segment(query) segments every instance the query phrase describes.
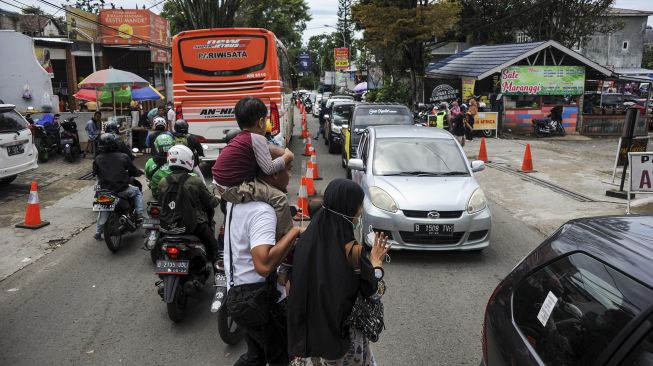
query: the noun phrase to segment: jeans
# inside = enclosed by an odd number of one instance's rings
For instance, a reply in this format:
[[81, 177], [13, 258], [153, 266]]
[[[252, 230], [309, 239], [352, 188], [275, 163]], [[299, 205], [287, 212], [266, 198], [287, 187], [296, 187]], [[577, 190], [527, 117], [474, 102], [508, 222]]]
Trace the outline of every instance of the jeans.
[[[142, 215], [144, 211], [142, 195], [141, 191], [135, 186], [129, 185], [128, 188], [123, 191], [117, 193], [121, 196], [129, 198], [134, 202], [134, 212], [138, 215]], [[103, 211], [98, 213], [98, 218], [96, 224], [96, 233], [102, 233], [104, 225], [109, 217], [110, 211]]]
[[286, 309], [287, 311], [286, 298], [278, 303], [272, 312], [270, 321], [256, 329], [244, 329], [244, 336], [247, 347], [247, 352], [241, 356], [233, 366], [264, 366], [268, 364], [272, 366], [282, 365], [287, 366], [289, 362], [287, 348]]

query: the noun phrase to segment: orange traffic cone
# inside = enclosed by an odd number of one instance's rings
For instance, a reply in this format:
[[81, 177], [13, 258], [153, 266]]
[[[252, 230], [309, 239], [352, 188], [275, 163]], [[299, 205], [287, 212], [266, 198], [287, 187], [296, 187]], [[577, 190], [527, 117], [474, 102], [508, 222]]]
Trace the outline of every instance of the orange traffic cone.
[[486, 148], [486, 142], [484, 137], [482, 137], [481, 141], [479, 154], [477, 158], [477, 159], [487, 163], [488, 162], [488, 158]]
[[311, 168], [313, 169], [313, 180], [323, 180], [321, 179], [323, 178], [319, 177], [318, 166], [315, 149], [313, 148], [311, 151], [311, 155], [309, 163], [311, 164]]
[[525, 173], [534, 172], [532, 158], [531, 153], [530, 144], [526, 144], [526, 147], [523, 160], [522, 166], [520, 171]]
[[308, 129], [306, 125], [302, 124], [301, 138], [304, 139], [306, 139], [310, 137], [310, 134]]
[[37, 229], [50, 224], [48, 221], [41, 221], [40, 212], [40, 208], [38, 198], [37, 185], [36, 181], [32, 181], [28, 201], [24, 223], [14, 225], [20, 228]]
[[300, 184], [298, 198], [296, 206], [297, 206], [298, 210], [296, 214], [292, 219], [296, 221], [306, 220], [310, 220], [309, 212], [308, 207], [308, 198], [307, 189], [305, 185], [304, 185], [303, 176]]
[[306, 138], [308, 139], [305, 139], [305, 149], [303, 155], [305, 156], [309, 156], [311, 155], [312, 145], [310, 141], [310, 138]]
[[306, 187], [308, 196], [311, 197], [315, 195], [316, 194], [314, 186], [313, 174], [313, 170], [311, 166], [309, 161], [306, 166], [306, 173], [304, 177], [302, 177], [303, 182]]

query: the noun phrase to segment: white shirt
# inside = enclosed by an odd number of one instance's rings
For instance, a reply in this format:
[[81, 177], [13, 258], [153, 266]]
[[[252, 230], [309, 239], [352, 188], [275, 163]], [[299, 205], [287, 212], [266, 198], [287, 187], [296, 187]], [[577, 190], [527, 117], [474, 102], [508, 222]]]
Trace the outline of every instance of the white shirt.
[[169, 110], [168, 108], [167, 116], [169, 127], [169, 131], [173, 132], [173, 129], [176, 116], [176, 112], [175, 112], [174, 108], [170, 108]]
[[[235, 205], [228, 203], [226, 210], [227, 214], [224, 240], [225, 244], [224, 253], [225, 273], [227, 278], [227, 287], [230, 288], [230, 274], [231, 270], [230, 259], [230, 252], [233, 248], [234, 272], [234, 284], [238, 285], [264, 282], [265, 278], [256, 272], [251, 253], [252, 248], [262, 245], [275, 245], [276, 217], [273, 207], [263, 202], [249, 202]], [[286, 296], [284, 287], [277, 284], [277, 288], [281, 294], [280, 301]], [[229, 225], [232, 205], [233, 207], [233, 218]]]

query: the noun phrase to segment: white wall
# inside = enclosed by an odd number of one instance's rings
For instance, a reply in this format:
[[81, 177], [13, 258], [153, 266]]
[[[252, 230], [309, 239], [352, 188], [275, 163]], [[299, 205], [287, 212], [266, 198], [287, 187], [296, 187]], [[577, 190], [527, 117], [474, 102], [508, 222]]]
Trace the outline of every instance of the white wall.
[[[37, 110], [41, 110], [44, 104], [42, 100], [46, 92], [54, 112], [58, 112], [58, 100], [53, 95], [51, 80], [48, 74], [39, 64], [35, 56], [32, 38], [14, 31], [0, 30], [0, 45], [3, 55], [11, 55], [11, 57], [3, 57], [0, 69], [0, 99], [9, 104], [15, 104], [20, 112], [24, 112], [28, 106], [32, 106]], [[32, 100], [26, 100], [22, 98], [24, 84], [30, 84], [32, 91]]]

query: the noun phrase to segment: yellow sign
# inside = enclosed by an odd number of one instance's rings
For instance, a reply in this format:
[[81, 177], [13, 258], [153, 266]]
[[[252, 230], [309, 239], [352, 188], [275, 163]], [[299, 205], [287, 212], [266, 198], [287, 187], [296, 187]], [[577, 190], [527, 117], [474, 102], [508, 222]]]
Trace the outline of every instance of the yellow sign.
[[462, 99], [466, 104], [468, 100], [474, 96], [475, 79], [467, 78], [462, 78]]
[[349, 64], [348, 60], [335, 60], [335, 66], [338, 67], [348, 67], [349, 65]]
[[[69, 6], [66, 6], [66, 22], [68, 34], [71, 34], [73, 28], [76, 28], [95, 41], [97, 41], [99, 36], [98, 21], [97, 15], [80, 9]], [[76, 34], [75, 40], [80, 41], [89, 42], [89, 39], [79, 34]]]
[[498, 126], [498, 112], [480, 112], [474, 117], [474, 121], [473, 130], [496, 130]]

